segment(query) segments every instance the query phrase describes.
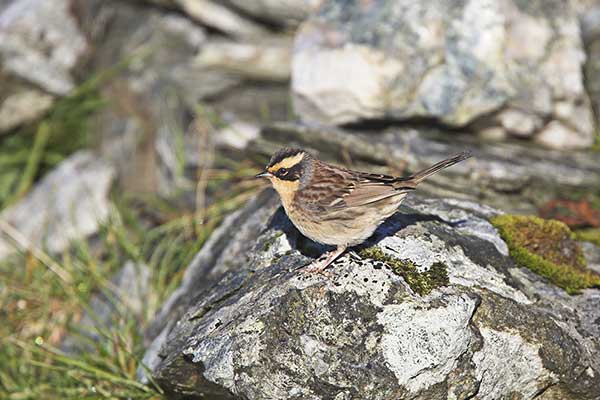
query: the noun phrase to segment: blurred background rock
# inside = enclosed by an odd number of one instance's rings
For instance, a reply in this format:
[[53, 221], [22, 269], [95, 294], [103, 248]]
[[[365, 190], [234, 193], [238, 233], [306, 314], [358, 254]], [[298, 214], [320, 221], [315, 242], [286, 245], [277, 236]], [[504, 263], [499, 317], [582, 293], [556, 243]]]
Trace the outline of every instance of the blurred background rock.
[[[0, 334], [9, 339], [0, 346], [0, 388], [20, 399], [48, 394], [47, 383], [66, 370], [64, 386], [78, 395], [106, 392], [118, 397], [152, 397], [159, 389], [139, 384], [135, 375], [144, 349], [144, 328], [181, 281], [184, 270], [223, 217], [255, 195], [265, 184], [250, 180], [276, 148], [289, 144], [305, 147], [323, 159], [364, 169], [403, 175], [469, 147], [476, 157], [434, 178], [422, 186], [425, 195], [458, 198], [513, 213], [539, 215], [564, 221], [583, 237], [600, 240], [600, 5], [597, 0], [499, 1], [283, 0], [0, 0], [0, 309], [0, 318], [7, 321]], [[144, 290], [132, 290], [130, 278], [139, 274]], [[126, 299], [124, 307], [105, 306], [129, 295], [145, 299]], [[59, 349], [88, 356], [84, 359], [65, 357]], [[88, 333], [94, 321], [102, 335]]]

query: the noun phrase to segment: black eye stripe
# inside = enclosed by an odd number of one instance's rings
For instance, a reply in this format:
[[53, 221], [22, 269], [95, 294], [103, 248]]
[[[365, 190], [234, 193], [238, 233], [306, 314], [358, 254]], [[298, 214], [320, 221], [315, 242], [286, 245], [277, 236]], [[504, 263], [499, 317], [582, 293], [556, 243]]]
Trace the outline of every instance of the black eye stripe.
[[289, 181], [293, 181], [299, 179], [301, 170], [301, 165], [297, 164], [290, 168], [279, 168], [275, 173], [276, 176], [280, 179]]

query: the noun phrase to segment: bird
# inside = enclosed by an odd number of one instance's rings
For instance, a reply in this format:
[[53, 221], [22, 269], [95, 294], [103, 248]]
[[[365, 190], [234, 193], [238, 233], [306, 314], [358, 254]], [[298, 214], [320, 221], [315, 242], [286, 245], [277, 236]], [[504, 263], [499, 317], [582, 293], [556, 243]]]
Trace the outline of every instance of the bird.
[[331, 251], [327, 252], [303, 269], [308, 272], [321, 273], [348, 248], [362, 243], [370, 237], [378, 227], [389, 217], [394, 214], [407, 194], [415, 190], [420, 183], [433, 174], [471, 157], [471, 151], [466, 151], [452, 156], [407, 177], [400, 177], [356, 171], [329, 164], [314, 157], [308, 152], [299, 148], [285, 147], [274, 153], [264, 171], [255, 176], [268, 179], [279, 196], [286, 214], [296, 228], [306, 237], [318, 243], [336, 247]]

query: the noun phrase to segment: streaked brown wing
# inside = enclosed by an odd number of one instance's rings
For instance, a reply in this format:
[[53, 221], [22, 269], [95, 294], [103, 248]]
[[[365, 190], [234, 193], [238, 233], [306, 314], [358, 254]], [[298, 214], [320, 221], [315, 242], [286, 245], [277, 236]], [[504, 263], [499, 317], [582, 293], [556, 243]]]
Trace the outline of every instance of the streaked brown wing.
[[302, 200], [306, 206], [320, 212], [332, 212], [347, 208], [362, 206], [393, 196], [405, 193], [415, 186], [403, 186], [402, 181], [392, 176], [357, 172], [344, 169], [334, 168], [324, 163], [318, 168], [319, 174], [313, 177], [310, 189], [302, 192]]
[[373, 203], [384, 199], [393, 196], [400, 194], [405, 192], [399, 191], [389, 184], [371, 183], [360, 183], [354, 190], [343, 198], [346, 207], [357, 207]]
[[343, 205], [344, 197], [351, 193], [359, 182], [358, 176], [351, 171], [330, 166], [324, 163], [320, 163], [314, 172], [309, 187], [304, 190], [299, 191], [297, 195], [297, 200], [301, 202], [305, 208], [313, 209], [314, 212], [325, 212], [336, 209]]

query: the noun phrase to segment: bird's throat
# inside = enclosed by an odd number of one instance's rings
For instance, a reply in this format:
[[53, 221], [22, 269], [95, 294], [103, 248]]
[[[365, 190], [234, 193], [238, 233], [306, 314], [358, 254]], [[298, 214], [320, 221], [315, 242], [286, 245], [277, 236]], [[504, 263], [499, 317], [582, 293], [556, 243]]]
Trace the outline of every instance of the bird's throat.
[[294, 181], [286, 181], [277, 179], [273, 179], [272, 182], [274, 189], [277, 191], [286, 210], [290, 209], [292, 203], [295, 195], [299, 187], [300, 183], [298, 180]]

